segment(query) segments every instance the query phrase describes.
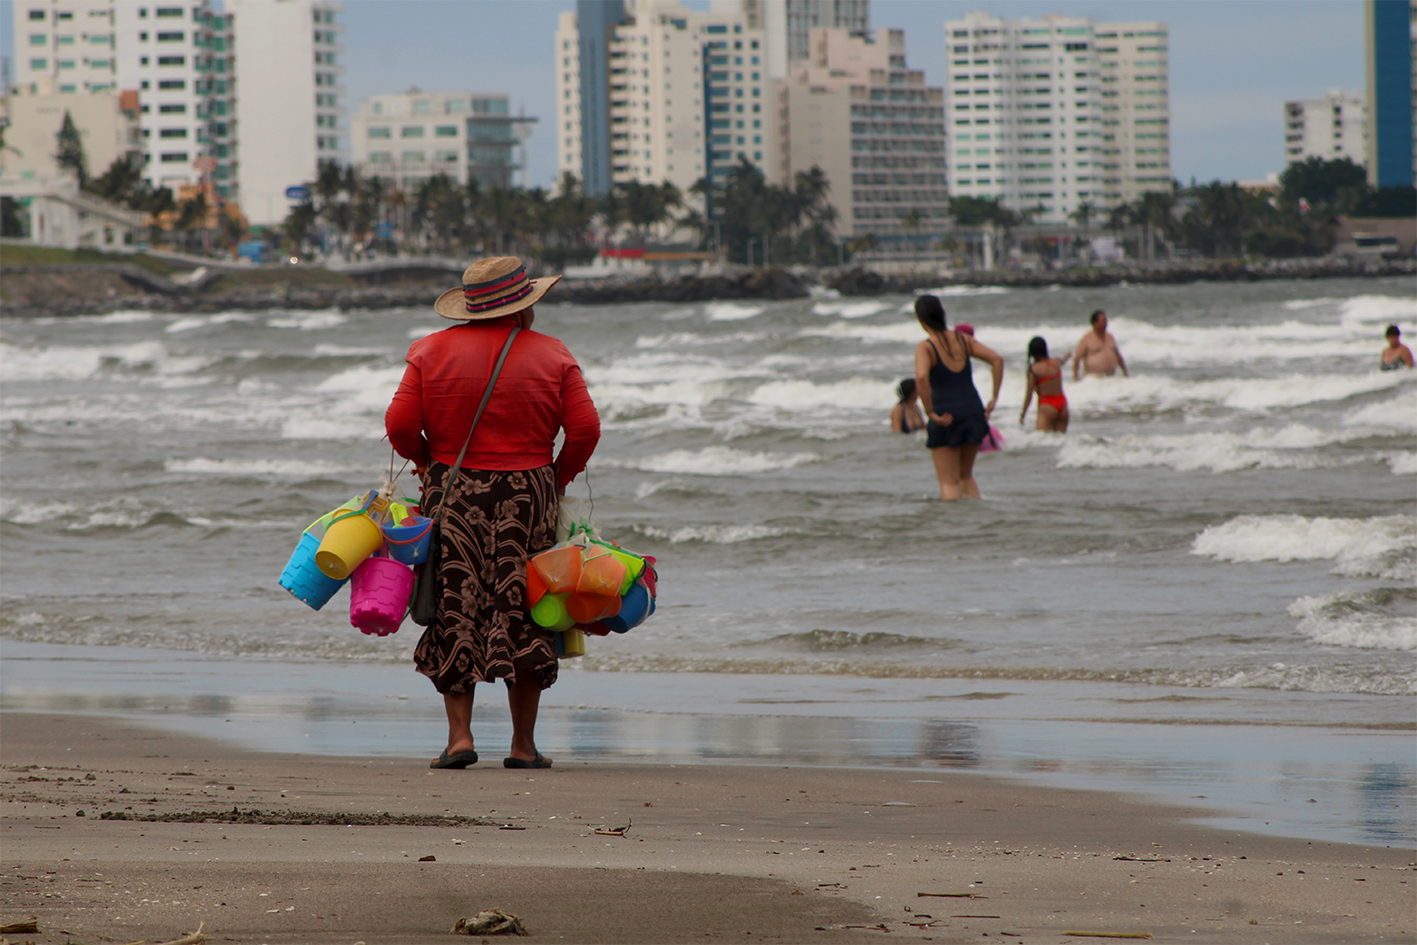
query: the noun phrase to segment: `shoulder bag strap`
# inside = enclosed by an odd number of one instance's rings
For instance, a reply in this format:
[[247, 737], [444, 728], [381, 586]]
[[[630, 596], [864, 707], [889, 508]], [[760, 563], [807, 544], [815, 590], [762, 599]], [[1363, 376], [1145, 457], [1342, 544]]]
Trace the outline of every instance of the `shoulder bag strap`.
[[487, 405], [498, 377], [511, 348], [513, 341], [521, 329], [517, 326], [512, 328], [491, 372], [488, 384], [475, 414], [466, 439], [456, 460], [445, 479], [442, 497], [436, 515], [440, 530], [446, 511], [448, 492], [455, 477], [459, 473], [474, 430]]

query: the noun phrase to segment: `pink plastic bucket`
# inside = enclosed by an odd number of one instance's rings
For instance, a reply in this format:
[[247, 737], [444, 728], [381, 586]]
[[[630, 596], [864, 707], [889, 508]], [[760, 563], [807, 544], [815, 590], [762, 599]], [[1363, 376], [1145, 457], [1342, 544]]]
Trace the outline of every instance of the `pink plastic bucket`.
[[414, 575], [412, 569], [397, 561], [383, 557], [368, 557], [351, 575], [350, 623], [365, 634], [384, 636], [397, 632], [407, 612], [414, 584]]

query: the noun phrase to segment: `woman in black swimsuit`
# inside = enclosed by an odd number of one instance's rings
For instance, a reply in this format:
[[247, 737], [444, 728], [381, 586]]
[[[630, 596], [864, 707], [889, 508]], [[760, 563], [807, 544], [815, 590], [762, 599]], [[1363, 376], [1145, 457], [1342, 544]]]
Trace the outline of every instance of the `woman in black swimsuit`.
[[[966, 334], [947, 330], [944, 307], [936, 296], [925, 295], [917, 298], [914, 312], [929, 337], [918, 345], [915, 354], [916, 382], [921, 401], [926, 407], [929, 420], [927, 440], [939, 482], [942, 500], [981, 496], [973, 475], [974, 461], [980, 445], [989, 431], [989, 415], [995, 407], [1003, 376], [1003, 358]], [[973, 382], [970, 357], [979, 358], [991, 366], [993, 395], [987, 406], [983, 404]]]
[[905, 434], [909, 434], [925, 428], [927, 424], [918, 404], [916, 382], [913, 377], [900, 380], [896, 390], [899, 402], [891, 409], [890, 426], [893, 431]]

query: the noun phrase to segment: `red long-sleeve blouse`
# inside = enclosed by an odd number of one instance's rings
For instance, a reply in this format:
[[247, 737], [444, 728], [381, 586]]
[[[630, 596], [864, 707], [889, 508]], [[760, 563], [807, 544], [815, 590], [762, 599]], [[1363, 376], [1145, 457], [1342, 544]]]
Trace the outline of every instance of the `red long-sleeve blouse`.
[[[462, 464], [464, 468], [503, 471], [535, 469], [551, 463], [558, 430], [566, 431], [562, 448], [554, 460], [558, 486], [563, 488], [583, 471], [600, 437], [599, 419], [577, 363], [561, 340], [525, 329], [516, 337]], [[410, 346], [405, 374], [385, 417], [387, 435], [397, 453], [422, 467], [431, 460], [451, 464], [457, 459], [496, 360], [513, 325], [510, 318], [462, 323], [419, 339]]]

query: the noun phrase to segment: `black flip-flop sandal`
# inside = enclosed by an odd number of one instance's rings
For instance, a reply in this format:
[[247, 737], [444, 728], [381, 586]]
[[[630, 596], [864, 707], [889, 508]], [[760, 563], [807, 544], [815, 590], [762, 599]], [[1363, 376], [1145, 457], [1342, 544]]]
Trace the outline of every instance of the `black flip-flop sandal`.
[[478, 762], [478, 756], [475, 750], [462, 751], [450, 756], [445, 749], [438, 759], [430, 763], [430, 768], [437, 769], [463, 769]]
[[528, 760], [511, 757], [506, 757], [503, 762], [504, 768], [513, 769], [544, 769], [552, 767], [552, 762], [544, 758], [538, 750], [533, 760]]

